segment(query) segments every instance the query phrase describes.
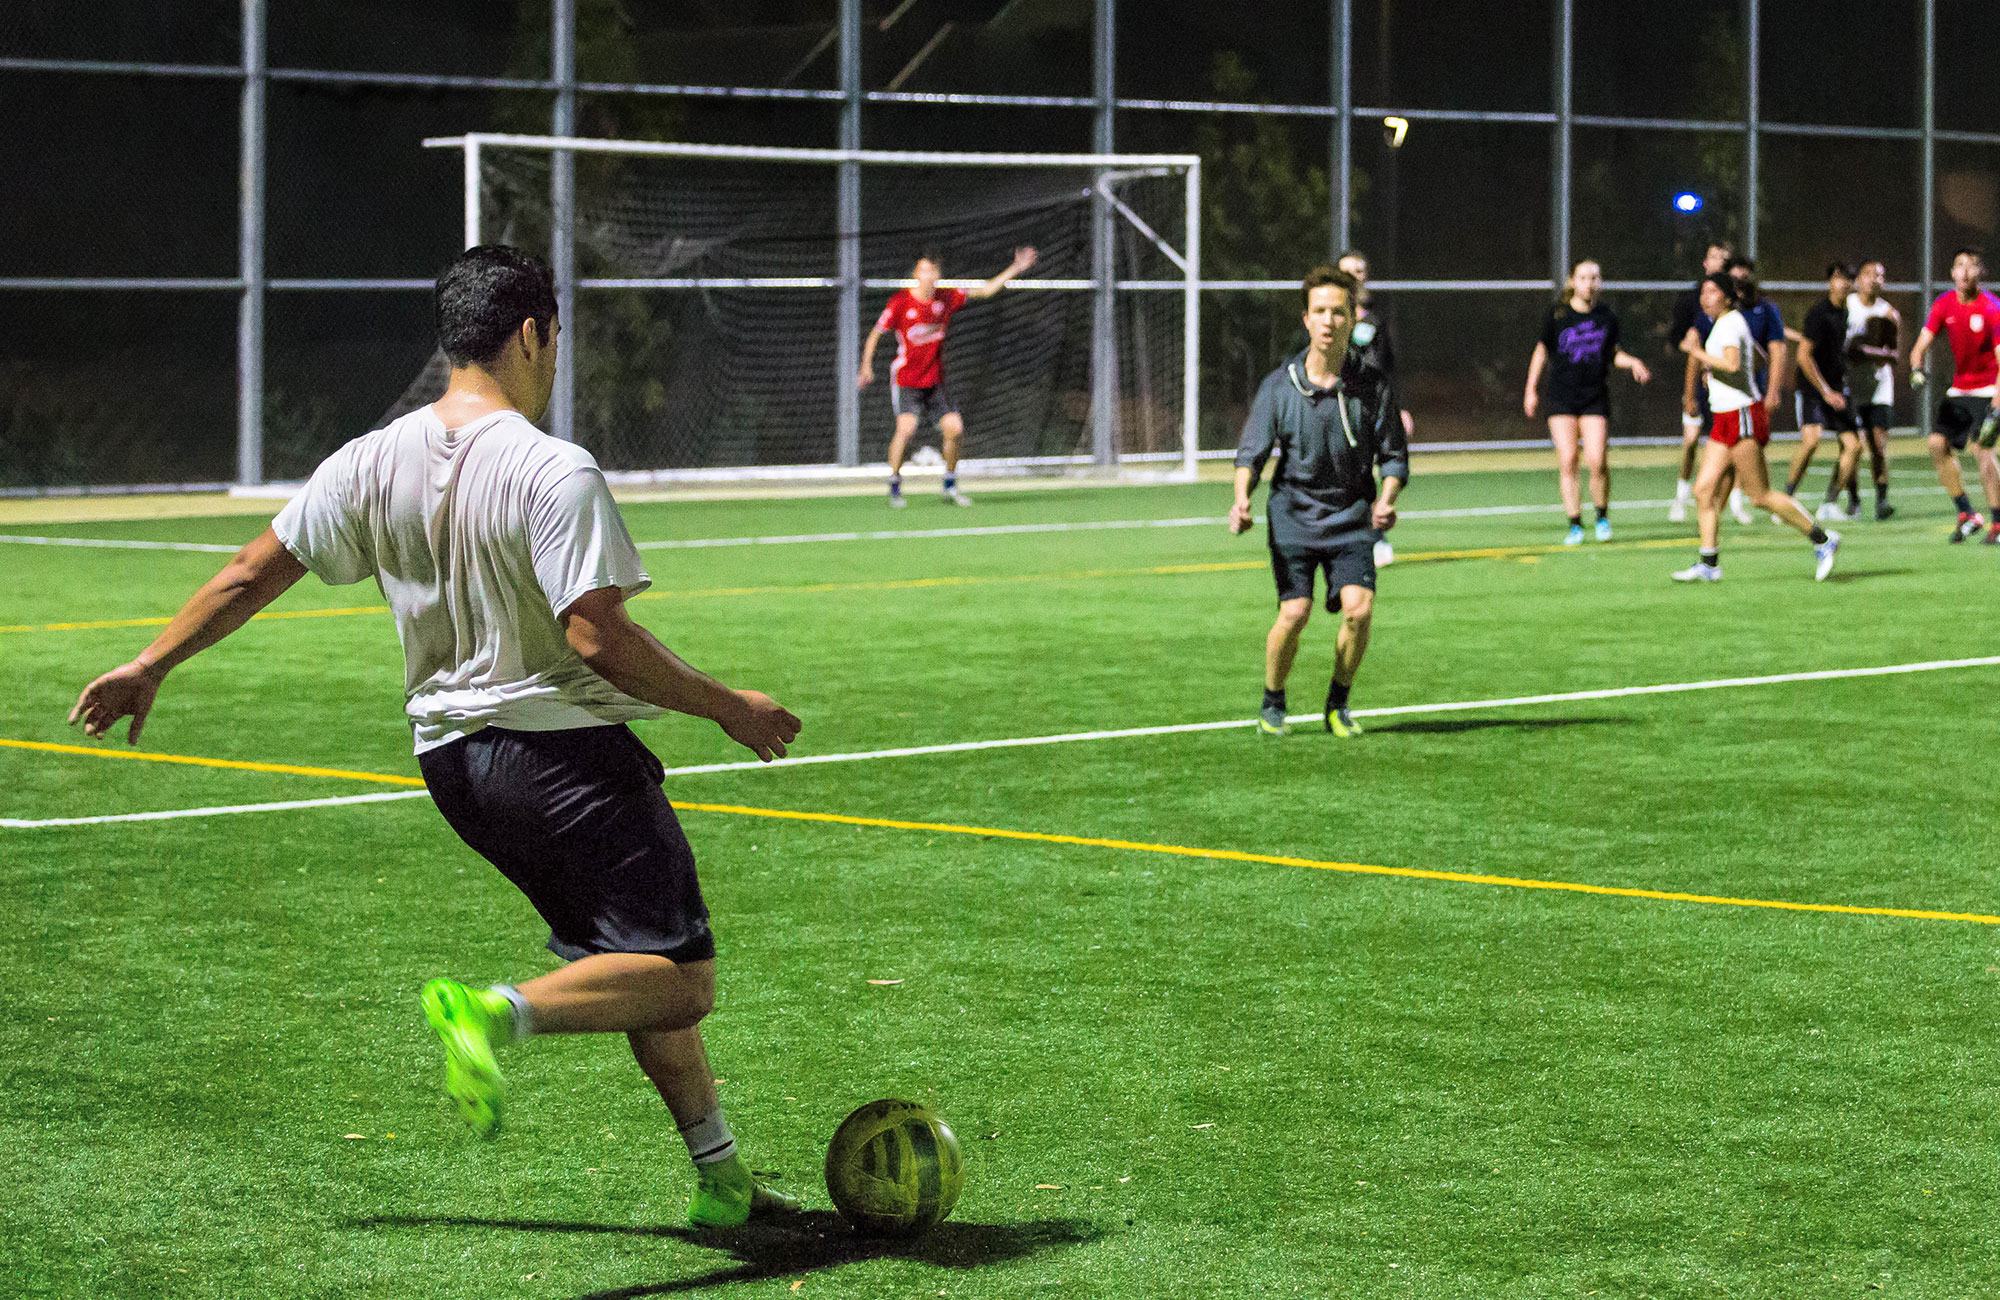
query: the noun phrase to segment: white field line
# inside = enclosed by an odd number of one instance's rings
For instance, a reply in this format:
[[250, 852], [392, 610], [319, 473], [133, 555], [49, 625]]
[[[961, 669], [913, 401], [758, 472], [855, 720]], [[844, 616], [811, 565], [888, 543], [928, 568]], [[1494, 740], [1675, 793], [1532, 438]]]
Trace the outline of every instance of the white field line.
[[[658, 540], [636, 543], [639, 550], [702, 549], [845, 542], [924, 539], [1221, 526], [1227, 523], [1225, 516], [1160, 519], [1065, 522], [906, 530], [879, 530], [804, 534]], [[154, 541], [50, 537], [0, 534], [0, 543], [114, 549], [159, 550], [233, 554], [242, 548], [231, 545]], [[1401, 520], [1448, 519], [1562, 513], [1560, 503], [1398, 511]], [[1672, 500], [1624, 500], [1614, 503], [1614, 511], [1668, 508]], [[1942, 487], [1904, 488], [1898, 495], [1942, 494]]]
[[[1814, 671], [1453, 702], [1407, 705], [1352, 711], [1355, 717], [1381, 717], [1484, 710], [1804, 682], [1900, 675], [2000, 665], [2000, 655], [1860, 668]], [[1246, 728], [1255, 724], [1255, 718], [1216, 721], [942, 744], [779, 759], [769, 763], [750, 761], [665, 768], [666, 777], [800, 766]], [[355, 796], [89, 817], [33, 820], [0, 818], [0, 829], [31, 829], [325, 807], [427, 797], [425, 791], [400, 791]], [[1320, 714], [1292, 715], [1291, 722], [1318, 721]]]
[[364, 795], [315, 799], [83, 817], [30, 820], [26, 819], [0, 818], [0, 829], [30, 829], [130, 822], [139, 822], [248, 813], [268, 812], [393, 801], [429, 797], [427, 790], [373, 793]]

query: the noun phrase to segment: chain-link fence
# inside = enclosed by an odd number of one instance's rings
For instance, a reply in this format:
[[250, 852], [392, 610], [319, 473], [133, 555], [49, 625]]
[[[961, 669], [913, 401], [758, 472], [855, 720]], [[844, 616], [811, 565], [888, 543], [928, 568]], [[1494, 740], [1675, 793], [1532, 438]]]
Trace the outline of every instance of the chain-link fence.
[[[0, 491], [293, 478], [390, 409], [432, 352], [428, 280], [460, 244], [457, 156], [419, 148], [424, 137], [486, 130], [874, 149], [1193, 153], [1204, 158], [1201, 436], [1205, 446], [1226, 446], [1254, 384], [1294, 340], [1297, 276], [1349, 243], [1366, 248], [1424, 441], [1486, 441], [1536, 437], [1518, 402], [1540, 310], [1571, 257], [1600, 259], [1628, 333], [1668, 366], [1667, 311], [1713, 237], [1753, 254], [1795, 324], [1830, 259], [1881, 258], [1906, 321], [1943, 285], [1951, 251], [2000, 234], [2000, 100], [1985, 91], [2000, 45], [1988, 0], [1682, 0], [1603, 5], [1331, 0], [1313, 8], [1103, 0], [775, 0], [729, 5], [670, 0], [354, 0], [340, 4], [27, 0], [0, 11], [0, 93], [9, 199], [0, 209], [0, 295], [13, 323], [0, 347]], [[1672, 380], [1616, 390], [1613, 436], [1675, 435], [1678, 391]], [[1899, 422], [1921, 415], [1899, 384]]]

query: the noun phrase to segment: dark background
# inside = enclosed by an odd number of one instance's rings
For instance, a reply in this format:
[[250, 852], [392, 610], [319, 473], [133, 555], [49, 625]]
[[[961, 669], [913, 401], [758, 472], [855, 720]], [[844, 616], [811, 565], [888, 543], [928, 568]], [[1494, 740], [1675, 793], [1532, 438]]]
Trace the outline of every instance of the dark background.
[[[238, 108], [239, 11], [231, 0], [19, 0], [0, 15], [0, 57], [192, 63], [218, 69], [214, 77], [0, 70], [1, 276], [232, 277], [236, 272]], [[4, 292], [7, 324], [0, 348], [0, 486], [226, 480], [234, 473], [235, 295], [228, 292]], [[268, 92], [268, 273], [274, 277], [428, 277], [459, 245], [459, 155], [418, 148], [422, 137], [480, 129], [547, 130], [551, 96], [546, 92], [277, 82]], [[1550, 270], [1551, 129], [1541, 124], [1418, 121], [1396, 151], [1372, 119], [1355, 127], [1352, 228], [1380, 279], [1544, 279]], [[1206, 162], [1204, 276], [1215, 279], [1291, 278], [1329, 254], [1327, 118], [1125, 108], [1116, 119], [1120, 150], [1199, 152]], [[291, 477], [377, 419], [406, 388], [432, 350], [422, 291], [273, 291], [267, 321], [268, 472]], [[1601, 259], [1611, 280], [1686, 279], [1711, 235], [1742, 239], [1743, 133], [1579, 126], [1574, 133], [1573, 252]], [[1552, 98], [1552, 0], [1354, 0], [1354, 102], [1378, 109], [1546, 111]], [[833, 0], [580, 0], [578, 77], [590, 82], [834, 88]], [[1766, 134], [1762, 139], [1759, 250], [1766, 279], [1816, 280], [1829, 258], [1883, 257], [1896, 281], [1919, 279], [1919, 143]], [[1125, 0], [1117, 24], [1117, 91], [1124, 98], [1322, 105], [1330, 101], [1326, 9], [1297, 4]], [[919, 0], [884, 30], [899, 0], [865, 3], [864, 87], [875, 90], [1089, 96], [1093, 0]], [[270, 67], [534, 78], [549, 74], [548, 9], [536, 0], [273, 0], [268, 17]], [[1575, 13], [1574, 111], [1583, 115], [1740, 119], [1746, 105], [1742, 0], [1582, 0]], [[1921, 110], [1920, 9], [1876, 0], [1762, 0], [1762, 116], [1768, 122], [1916, 128]], [[1519, 390], [1545, 292], [1385, 292], [1423, 439], [1522, 438], [1540, 431], [1519, 415]], [[835, 105], [585, 92], [579, 134], [760, 144], [834, 145]], [[866, 147], [1087, 151], [1090, 108], [869, 104]], [[1204, 444], [1228, 443], [1248, 391], [1289, 342], [1297, 311], [1290, 295], [1208, 294], [1204, 302]], [[1937, 118], [1940, 131], [2000, 132], [2000, 29], [1989, 0], [1938, 0]], [[1935, 279], [1958, 244], [1992, 242], [2000, 222], [2000, 146], [1940, 141]], [[1672, 381], [1618, 392], [1615, 434], [1671, 434], [1677, 428]], [[1666, 362], [1666, 293], [1610, 295], [1649, 361]], [[1667, 200], [1684, 188], [1707, 197], [1700, 216], [1677, 216]], [[1779, 295], [1794, 320], [1810, 295]]]

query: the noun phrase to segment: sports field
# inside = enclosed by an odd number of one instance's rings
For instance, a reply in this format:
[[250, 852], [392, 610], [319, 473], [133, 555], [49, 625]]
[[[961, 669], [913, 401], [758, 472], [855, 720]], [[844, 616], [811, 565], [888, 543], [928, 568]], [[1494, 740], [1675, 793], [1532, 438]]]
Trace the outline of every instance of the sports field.
[[[690, 1180], [680, 1139], [619, 1041], [541, 1038], [510, 1050], [510, 1131], [480, 1146], [448, 1114], [416, 992], [425, 978], [521, 979], [553, 964], [527, 903], [453, 836], [416, 787], [394, 630], [375, 589], [302, 583], [262, 619], [173, 675], [143, 735], [144, 762], [62, 725], [79, 687], [139, 649], [224, 552], [0, 544], [0, 912], [0, 1053], [0, 1292], [57, 1297], [1232, 1296], [1251, 1294], [1448, 1297], [1976, 1296], [1995, 1288], [2000, 914], [1992, 874], [1996, 552], [1944, 543], [1949, 519], [1920, 462], [1900, 463], [1897, 520], [1851, 524], [1833, 581], [1813, 584], [1809, 547], [1769, 521], [1725, 529], [1721, 585], [1670, 584], [1694, 547], [1660, 508], [1613, 513], [1617, 540], [1564, 551], [1553, 512], [1407, 518], [1379, 591], [1373, 644], [1353, 698], [1368, 735], [1261, 740], [1251, 729], [1273, 596], [1261, 534], [1231, 539], [1219, 523], [648, 549], [655, 588], [631, 608], [670, 645], [730, 683], [769, 690], [806, 720], [793, 765], [758, 770], [712, 726], [680, 717], [637, 728], [672, 770], [667, 782], [699, 855], [722, 955], [709, 1047], [747, 1157], [811, 1199], [806, 1225], [697, 1236], [682, 1226]], [[972, 511], [861, 498], [628, 505], [640, 542], [1221, 518], [1226, 486], [987, 493]], [[819, 1156], [848, 1109], [893, 1094], [931, 1102], [958, 1130], [969, 1176], [954, 1219], [913, 1244], [858, 1241], [827, 1214]], [[1402, 499], [1413, 513], [1550, 501], [1554, 473], [1424, 474]], [[262, 518], [9, 526], [15, 534], [232, 546]], [[1306, 631], [1292, 709], [1319, 704], [1335, 631], [1323, 612]], [[929, 747], [1218, 722], [1239, 725], [937, 752]], [[1670, 496], [1670, 470], [1620, 473], [1621, 497]], [[127, 815], [291, 802], [313, 806], [132, 821]], [[1621, 694], [1626, 688], [1760, 678], [1702, 690]], [[1917, 664], [1896, 674], [1795, 676]]]

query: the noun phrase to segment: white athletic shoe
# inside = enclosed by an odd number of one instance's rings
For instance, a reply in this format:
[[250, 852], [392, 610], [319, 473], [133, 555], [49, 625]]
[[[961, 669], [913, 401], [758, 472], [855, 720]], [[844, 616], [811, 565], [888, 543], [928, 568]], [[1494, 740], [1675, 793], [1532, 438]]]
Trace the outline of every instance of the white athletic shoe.
[[906, 508], [908, 503], [904, 496], [899, 494], [888, 497], [888, 503], [891, 508], [898, 509]]
[[1684, 500], [1676, 498], [1669, 506], [1668, 518], [1670, 522], [1683, 523], [1687, 521], [1687, 507], [1688, 503]]
[[1393, 545], [1385, 538], [1374, 543], [1373, 552], [1374, 563], [1379, 568], [1389, 567], [1394, 563], [1395, 555]]
[[972, 500], [956, 488], [943, 490], [942, 496], [945, 503], [961, 507], [969, 507], [973, 505]]
[[1740, 489], [1731, 491], [1728, 503], [1728, 509], [1738, 523], [1744, 525], [1750, 525], [1754, 523], [1754, 516], [1748, 508], [1746, 499]]
[[1673, 572], [1670, 577], [1676, 582], [1716, 582], [1722, 578], [1719, 566], [1698, 562], [1686, 569]]
[[1847, 517], [1846, 512], [1836, 501], [1823, 501], [1816, 511], [1816, 519], [1821, 522], [1830, 521], [1844, 521]]
[[1827, 530], [1827, 541], [1814, 547], [1817, 564], [1815, 574], [1815, 581], [1825, 581], [1835, 566], [1836, 557], [1842, 535], [1835, 531]]

